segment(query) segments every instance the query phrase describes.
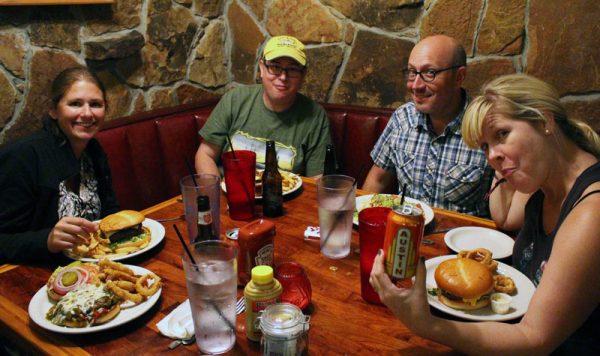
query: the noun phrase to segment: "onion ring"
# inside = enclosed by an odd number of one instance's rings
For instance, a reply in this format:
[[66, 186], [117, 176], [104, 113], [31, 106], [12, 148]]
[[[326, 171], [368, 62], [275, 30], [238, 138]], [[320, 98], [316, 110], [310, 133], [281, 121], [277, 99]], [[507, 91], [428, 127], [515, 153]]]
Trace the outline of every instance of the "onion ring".
[[109, 281], [106, 285], [107, 288], [120, 298], [126, 301], [130, 301], [136, 304], [141, 303], [145, 298], [140, 294], [134, 294], [121, 287], [120, 287], [118, 283], [123, 281], [116, 282], [114, 281]]
[[492, 253], [490, 250], [483, 248], [477, 248], [473, 250], [463, 250], [458, 253], [458, 258], [466, 258], [474, 260], [486, 266], [490, 271], [495, 272], [497, 268], [498, 262], [492, 259]]
[[516, 290], [516, 286], [514, 282], [511, 277], [506, 276], [502, 275], [495, 275], [493, 276], [494, 284], [494, 290], [498, 292], [509, 294], [513, 294]]
[[[136, 282], [136, 289], [138, 293], [146, 297], [151, 296], [156, 293], [161, 286], [161, 278], [152, 273], [149, 273], [139, 278]], [[146, 286], [148, 279], [153, 279], [153, 284]]]
[[138, 279], [136, 276], [127, 274], [127, 273], [121, 271], [108, 268], [107, 268], [102, 271], [106, 274], [106, 280], [123, 280], [135, 283]]
[[99, 265], [101, 269], [111, 269], [123, 272], [129, 275], [133, 276], [135, 274], [132, 270], [120, 263], [112, 261], [106, 258], [104, 258], [99, 261]]

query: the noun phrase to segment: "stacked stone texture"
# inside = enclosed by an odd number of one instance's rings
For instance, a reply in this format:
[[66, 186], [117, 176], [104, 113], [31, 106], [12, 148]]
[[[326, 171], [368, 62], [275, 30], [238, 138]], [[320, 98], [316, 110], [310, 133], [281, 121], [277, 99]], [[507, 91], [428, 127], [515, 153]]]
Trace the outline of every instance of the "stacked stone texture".
[[471, 95], [476, 94], [481, 85], [490, 79], [506, 73], [529, 73], [557, 86], [570, 115], [584, 120], [600, 131], [600, 23], [600, 6], [591, 0], [207, 0], [119, 0], [111, 5], [94, 5], [2, 7], [0, 11], [0, 144], [5, 144], [38, 128], [49, 104], [49, 84], [59, 71], [74, 65], [86, 64], [96, 72], [107, 87], [109, 104], [108, 119], [214, 97], [236, 86], [258, 82], [257, 63], [265, 43], [272, 35], [291, 34], [306, 43], [309, 68], [303, 92], [317, 101], [366, 106], [395, 108], [407, 100], [406, 86], [401, 74], [414, 43], [429, 35], [443, 33], [459, 39], [464, 45], [468, 54], [468, 77], [465, 86]]

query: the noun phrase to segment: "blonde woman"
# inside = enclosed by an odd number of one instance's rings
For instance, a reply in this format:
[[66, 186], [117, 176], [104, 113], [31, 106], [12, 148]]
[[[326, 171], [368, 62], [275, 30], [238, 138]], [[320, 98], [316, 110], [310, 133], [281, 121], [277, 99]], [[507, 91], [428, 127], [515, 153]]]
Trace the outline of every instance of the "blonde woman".
[[496, 79], [483, 87], [482, 94], [471, 103], [465, 114], [462, 131], [465, 142], [472, 147], [479, 147], [485, 151], [489, 163], [506, 181], [506, 186], [515, 191], [505, 191], [507, 201], [527, 198], [523, 216], [523, 224], [513, 249], [513, 265], [534, 282], [537, 287], [526, 314], [518, 324], [509, 324], [492, 322], [466, 323], [437, 318], [430, 314], [426, 296], [424, 263], [419, 264], [415, 286], [410, 289], [397, 289], [384, 274], [382, 253], [376, 257], [371, 279], [371, 283], [383, 301], [401, 321], [418, 334], [470, 354], [547, 354], [551, 352], [575, 354], [599, 354], [600, 302], [600, 216], [600, 138], [588, 125], [568, 118], [555, 90], [542, 81], [527, 75], [508, 75]]

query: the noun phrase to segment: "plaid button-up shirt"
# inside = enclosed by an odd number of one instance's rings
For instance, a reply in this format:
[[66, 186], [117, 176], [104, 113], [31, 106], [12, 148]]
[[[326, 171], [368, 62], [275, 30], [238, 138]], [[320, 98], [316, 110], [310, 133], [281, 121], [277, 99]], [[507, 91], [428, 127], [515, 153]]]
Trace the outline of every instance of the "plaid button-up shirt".
[[372, 158], [375, 164], [385, 170], [394, 171], [401, 189], [406, 183], [406, 196], [414, 198], [436, 207], [483, 217], [489, 217], [489, 206], [484, 197], [492, 181], [493, 171], [487, 164], [484, 152], [478, 149], [471, 149], [463, 141], [461, 135], [461, 122], [468, 100], [465, 100], [465, 104], [458, 116], [451, 121], [439, 137], [435, 134], [426, 114], [417, 111], [414, 103], [410, 102], [402, 106], [395, 111], [371, 153]]

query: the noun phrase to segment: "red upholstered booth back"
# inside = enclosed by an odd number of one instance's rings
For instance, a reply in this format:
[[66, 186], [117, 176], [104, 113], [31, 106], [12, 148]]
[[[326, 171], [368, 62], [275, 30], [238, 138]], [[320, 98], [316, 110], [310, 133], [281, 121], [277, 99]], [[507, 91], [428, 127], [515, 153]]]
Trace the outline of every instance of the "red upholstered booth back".
[[[180, 194], [178, 181], [189, 173], [185, 163], [186, 158], [193, 167], [195, 153], [201, 141], [198, 130], [203, 126], [217, 101], [207, 101], [198, 103], [182, 105], [172, 108], [156, 110], [108, 121], [97, 136], [108, 156], [112, 173], [113, 187], [122, 208], [140, 210]], [[370, 152], [377, 139], [385, 127], [393, 110], [387, 109], [376, 109], [328, 104], [324, 104], [330, 120], [332, 138], [342, 173], [358, 178], [361, 187], [372, 164]]]

